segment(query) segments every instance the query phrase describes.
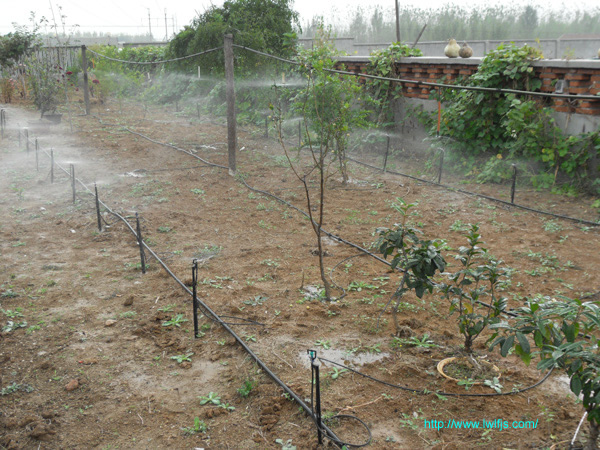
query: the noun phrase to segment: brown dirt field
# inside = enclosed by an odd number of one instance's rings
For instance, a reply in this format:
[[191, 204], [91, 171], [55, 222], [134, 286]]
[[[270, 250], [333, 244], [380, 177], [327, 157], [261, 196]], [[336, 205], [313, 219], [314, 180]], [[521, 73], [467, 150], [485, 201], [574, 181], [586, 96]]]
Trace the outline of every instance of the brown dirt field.
[[[200, 258], [198, 297], [227, 321], [239, 324], [239, 318], [261, 322], [231, 326], [269, 367], [304, 400], [311, 396], [311, 374], [307, 349], [389, 383], [417, 389], [461, 393], [493, 393], [489, 387], [475, 386], [468, 391], [436, 373], [439, 360], [457, 354], [461, 343], [454, 319], [440, 295], [404, 298], [400, 318], [407, 336], [428, 334], [438, 348], [392, 347], [393, 323], [387, 312], [378, 331], [375, 322], [400, 278], [385, 265], [341, 243], [326, 239], [326, 261], [332, 281], [348, 291], [340, 301], [325, 304], [304, 292], [320, 283], [315, 236], [307, 220], [291, 208], [250, 190], [224, 170], [205, 165], [186, 154], [146, 140], [123, 129], [127, 127], [156, 140], [176, 145], [214, 163], [227, 164], [226, 129], [215, 119], [195, 119], [163, 110], [107, 104], [95, 107], [93, 117], [73, 116], [73, 131], [65, 117], [61, 125], [40, 127], [36, 112], [26, 106], [6, 105], [9, 131], [0, 142], [0, 324], [27, 323], [0, 336], [0, 442], [1, 448], [212, 448], [216, 449], [281, 448], [274, 440], [289, 441], [298, 448], [318, 448], [315, 425], [256, 364], [224, 329], [203, 316], [200, 320], [202, 337], [194, 340], [190, 296], [150, 257], [148, 273], [141, 274], [136, 238], [113, 215], [102, 214], [109, 226], [98, 232], [93, 196], [80, 189], [74, 205], [68, 175], [57, 170], [51, 184], [49, 158], [41, 153], [37, 171], [34, 153], [18, 145], [17, 127], [28, 126], [30, 135], [62, 165], [75, 164], [76, 176], [91, 188], [96, 181], [101, 199], [133, 223], [139, 212], [144, 240], [189, 287], [192, 259]], [[418, 204], [413, 219], [428, 237], [444, 238], [455, 249], [467, 242], [458, 228], [478, 221], [489, 252], [517, 270], [511, 278], [511, 296], [558, 295], [576, 296], [600, 290], [598, 229], [534, 214], [351, 164], [351, 185], [332, 179], [327, 187], [325, 229], [366, 248], [373, 242], [376, 227], [392, 227], [399, 215], [389, 206], [398, 197]], [[414, 394], [377, 383], [352, 372], [336, 373], [330, 363], [321, 367], [322, 407], [327, 416], [335, 413], [352, 414], [368, 424], [374, 438], [369, 448], [567, 448], [583, 412], [558, 373], [538, 388], [516, 395], [497, 397], [443, 397]], [[301, 209], [306, 209], [302, 187], [285, 163], [279, 143], [261, 137], [262, 130], [242, 129], [239, 134], [238, 168], [249, 185], [278, 195]], [[504, 392], [534, 384], [543, 375], [514, 358], [488, 352], [481, 337], [475, 349], [500, 368]], [[473, 420], [537, 421], [536, 429], [428, 429], [424, 421]], [[532, 191], [521, 194], [537, 205], [567, 205], [573, 211], [586, 212], [590, 202]], [[367, 436], [354, 420], [340, 419], [329, 424], [341, 439], [359, 443]], [[212, 392], [235, 410], [200, 404]], [[185, 432], [197, 417], [208, 426], [205, 432]], [[247, 379], [254, 385], [246, 398], [237, 393]], [[187, 320], [176, 326], [164, 326], [180, 313]], [[172, 357], [182, 355], [192, 360], [179, 363]]]

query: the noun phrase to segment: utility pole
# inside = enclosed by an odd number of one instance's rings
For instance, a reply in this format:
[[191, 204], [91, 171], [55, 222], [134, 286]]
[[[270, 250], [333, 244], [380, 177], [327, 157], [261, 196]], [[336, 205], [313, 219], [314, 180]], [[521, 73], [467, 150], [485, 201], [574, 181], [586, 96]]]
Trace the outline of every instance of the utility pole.
[[399, 5], [399, 0], [395, 0], [395, 4], [396, 22], [396, 38], [397, 42], [401, 42], [400, 27]]
[[150, 10], [151, 9], [147, 8], [148, 12], [148, 16], [149, 32], [151, 38], [152, 36], [151, 23]]
[[165, 7], [164, 11], [165, 29], [165, 36], [164, 41], [166, 41], [168, 40], [168, 36], [167, 19], [167, 10]]

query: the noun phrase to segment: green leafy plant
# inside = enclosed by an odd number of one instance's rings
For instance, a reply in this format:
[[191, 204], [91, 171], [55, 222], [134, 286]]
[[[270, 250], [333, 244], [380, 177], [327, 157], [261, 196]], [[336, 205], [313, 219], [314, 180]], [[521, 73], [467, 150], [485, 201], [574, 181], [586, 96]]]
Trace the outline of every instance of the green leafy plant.
[[241, 387], [237, 389], [238, 394], [242, 397], [245, 398], [249, 397], [252, 391], [256, 386], [257, 383], [250, 379], [246, 379]]
[[450, 313], [457, 313], [458, 328], [464, 339], [464, 350], [467, 354], [471, 354], [474, 340], [490, 325], [500, 321], [499, 317], [507, 306], [507, 298], [498, 295], [498, 284], [504, 279], [505, 269], [499, 266], [503, 263], [488, 256], [487, 250], [481, 247], [482, 242], [478, 225], [472, 225], [467, 236], [468, 245], [459, 248], [459, 252], [455, 257], [463, 268], [449, 275], [449, 283], [440, 283], [438, 289], [449, 303]]
[[324, 339], [320, 339], [315, 342], [315, 345], [320, 346], [324, 349], [327, 350], [331, 348], [331, 344], [329, 340]]
[[[564, 297], [554, 298], [539, 296], [524, 303], [526, 304], [515, 311], [516, 319], [509, 321], [503, 321], [491, 326], [496, 331], [490, 338], [491, 348], [498, 347], [502, 356], [507, 356], [512, 349], [528, 365], [534, 357], [539, 359], [537, 366], [538, 370], [560, 369], [565, 372], [570, 379], [570, 389], [576, 397], [582, 396], [582, 405], [586, 411], [590, 431], [586, 448], [596, 448], [600, 430], [600, 354], [600, 340], [597, 336], [600, 329], [600, 306], [596, 302]], [[532, 348], [528, 337], [531, 337], [537, 351]]]
[[432, 293], [434, 286], [433, 277], [437, 271], [443, 272], [446, 264], [441, 252], [442, 242], [437, 240], [425, 240], [420, 237], [421, 231], [407, 224], [408, 213], [415, 204], [408, 204], [398, 197], [395, 209], [401, 214], [401, 223], [397, 225], [395, 229], [384, 229], [379, 231], [379, 239], [374, 245], [383, 255], [386, 260], [388, 256], [392, 256], [391, 265], [392, 269], [400, 269], [403, 273], [400, 284], [384, 308], [383, 313], [393, 299], [397, 299], [392, 311], [395, 327], [397, 334], [400, 329], [397, 316], [398, 308], [404, 294], [413, 289], [418, 298], [422, 298], [426, 291]]
[[200, 405], [212, 404], [215, 405], [219, 406], [221, 403], [220, 396], [218, 393], [212, 392], [208, 392], [210, 393], [206, 396], [202, 396], [198, 397], [201, 401], [200, 400]]
[[492, 380], [486, 380], [484, 381], [484, 385], [489, 387], [494, 390], [498, 393], [501, 393], [503, 387], [501, 383], [500, 385], [499, 378], [494, 376]]
[[296, 450], [297, 448], [296, 446], [292, 445], [292, 439], [287, 439], [289, 440], [285, 441], [281, 439], [276, 439], [275, 442], [280, 445], [281, 445], [281, 450]]
[[195, 417], [194, 420], [194, 426], [192, 427], [186, 427], [182, 428], [182, 431], [187, 435], [191, 435], [199, 433], [205, 433], [208, 429], [207, 425], [197, 417]]
[[187, 353], [189, 354], [184, 354], [172, 356], [171, 357], [172, 360], [175, 360], [180, 364], [187, 361], [187, 362], [191, 362], [191, 358], [190, 357], [195, 353]]
[[168, 320], [163, 322], [162, 325], [164, 327], [172, 326], [181, 327], [181, 324], [188, 321], [189, 320], [184, 317], [184, 314], [178, 314]]
[[436, 344], [431, 340], [429, 335], [426, 332], [421, 338], [414, 336], [407, 338], [393, 337], [392, 341], [390, 345], [393, 348], [399, 348], [403, 346], [411, 347], [430, 348], [435, 348], [440, 346]]

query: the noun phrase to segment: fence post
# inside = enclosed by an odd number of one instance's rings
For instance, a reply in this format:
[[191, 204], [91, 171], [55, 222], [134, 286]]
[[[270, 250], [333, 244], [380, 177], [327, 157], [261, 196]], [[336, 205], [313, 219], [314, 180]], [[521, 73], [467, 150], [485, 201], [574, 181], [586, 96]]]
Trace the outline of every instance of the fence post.
[[87, 68], [87, 63], [86, 46], [82, 44], [81, 50], [82, 60], [83, 82], [84, 99], [86, 115], [90, 115], [90, 109], [89, 88], [89, 84]]
[[224, 36], [224, 51], [225, 63], [226, 85], [227, 111], [228, 143], [228, 155], [229, 171], [230, 175], [234, 175], [236, 171], [236, 162], [237, 140], [236, 124], [235, 101], [234, 72], [233, 37], [230, 33]]

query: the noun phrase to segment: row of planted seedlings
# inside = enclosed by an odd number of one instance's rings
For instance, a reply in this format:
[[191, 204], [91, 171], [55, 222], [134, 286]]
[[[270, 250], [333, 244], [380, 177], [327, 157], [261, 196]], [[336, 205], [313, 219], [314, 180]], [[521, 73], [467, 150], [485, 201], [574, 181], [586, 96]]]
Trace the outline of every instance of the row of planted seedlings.
[[[565, 372], [570, 380], [570, 388], [575, 397], [581, 396], [589, 426], [588, 445], [595, 447], [600, 425], [600, 375], [599, 341], [600, 311], [597, 302], [563, 297], [552, 298], [539, 296], [526, 300], [522, 306], [509, 311], [509, 298], [504, 293], [510, 284], [506, 282], [511, 270], [499, 260], [491, 256], [484, 247], [478, 225], [471, 225], [466, 236], [467, 242], [454, 257], [460, 268], [446, 275], [446, 246], [443, 240], [423, 237], [423, 231], [406, 220], [412, 206], [399, 199], [395, 209], [401, 214], [402, 222], [391, 229], [380, 230], [376, 248], [386, 258], [391, 257], [390, 267], [401, 272], [399, 284], [382, 311], [391, 310], [396, 332], [395, 344], [400, 345], [428, 346], [432, 344], [428, 337], [404, 339], [398, 316], [404, 298], [410, 291], [420, 299], [427, 293], [439, 293], [448, 305], [450, 315], [455, 315], [458, 331], [463, 338], [462, 355], [443, 360], [437, 366], [441, 374], [468, 388], [480, 384], [497, 391], [491, 394], [439, 393], [437, 395], [486, 396], [518, 394], [536, 386], [547, 379], [553, 369]], [[310, 153], [309, 162], [301, 163], [282, 132], [285, 114], [277, 105], [271, 106], [279, 140], [290, 167], [304, 188], [307, 213], [316, 237], [323, 287], [323, 300], [334, 300], [334, 290], [325, 274], [322, 239], [326, 235], [333, 236], [323, 229], [327, 182], [333, 177], [340, 177], [345, 184], [348, 180], [347, 155], [349, 131], [359, 124], [361, 111], [351, 108], [349, 99], [360, 87], [346, 77], [333, 75], [327, 70], [334, 66], [333, 58], [325, 59], [323, 53], [305, 52], [301, 73], [307, 84], [295, 97], [296, 108], [302, 115], [305, 137], [299, 132], [299, 148], [304, 145]], [[498, 349], [502, 358], [514, 353], [528, 365], [534, 360], [538, 360], [537, 368], [546, 373], [539, 382], [529, 387], [503, 391], [500, 369], [476, 355], [473, 342], [487, 335], [489, 350]], [[517, 169], [511, 165], [512, 175], [510, 204], [514, 204]], [[443, 168], [442, 151], [437, 177], [440, 184]], [[408, 391], [424, 393], [429, 391], [415, 387]], [[308, 181], [311, 177], [318, 189], [311, 189]], [[389, 148], [388, 144], [383, 166], [385, 170]], [[345, 370], [353, 369], [334, 363]]]
[[[39, 154], [45, 154], [50, 160], [48, 176], [52, 184], [56, 180], [55, 171], [62, 172], [68, 176], [73, 202], [83, 193], [92, 194], [94, 198], [98, 231], [102, 232], [108, 224], [103, 214], [103, 209], [121, 220], [135, 236], [139, 249], [140, 260], [139, 268], [144, 275], [149, 267], [147, 251], [191, 297], [191, 306], [195, 338], [201, 338], [210, 327], [209, 323], [200, 326], [199, 318], [206, 317], [226, 329], [255, 361], [283, 390], [288, 397], [299, 404], [302, 409], [312, 418], [316, 425], [318, 442], [323, 443], [324, 436], [339, 446], [352, 445], [340, 439], [324, 420], [321, 413], [319, 365], [316, 361], [317, 351], [310, 351], [312, 385], [316, 387], [316, 396], [307, 403], [284, 383], [251, 349], [246, 341], [236, 334], [231, 327], [237, 325], [249, 325], [264, 326], [263, 324], [241, 317], [229, 317], [233, 323], [223, 321], [211, 308], [200, 299], [197, 293], [198, 281], [198, 259], [193, 259], [191, 268], [192, 276], [191, 289], [175, 275], [163, 260], [145, 242], [142, 234], [141, 219], [136, 211], [135, 216], [135, 226], [130, 225], [127, 219], [116, 212], [100, 199], [97, 187], [94, 183], [94, 192], [90, 191], [86, 184], [75, 176], [75, 165], [71, 164], [66, 168], [56, 161], [54, 149], [48, 151], [40, 146], [37, 137], [31, 141], [28, 128], [18, 129], [19, 147], [29, 153], [35, 151], [36, 163], [36, 170], [40, 171]], [[169, 316], [173, 305], [159, 309], [167, 320], [162, 323], [166, 327], [181, 327], [182, 323], [187, 321], [182, 313]], [[230, 412], [236, 410], [233, 406], [222, 401], [217, 393], [211, 392], [206, 396], [200, 396], [200, 404], [221, 407]], [[206, 433], [207, 425], [196, 416], [194, 426], [181, 429], [186, 434]], [[247, 379], [238, 391], [240, 396], [247, 397], [255, 386], [252, 380]], [[366, 446], [371, 440], [370, 430], [364, 422], [354, 417], [346, 416], [358, 420], [359, 426], [365, 428], [366, 441], [357, 445]], [[191, 353], [171, 357], [180, 364], [190, 361]], [[83, 186], [83, 191], [77, 191], [77, 184]]]
[[[470, 268], [464, 268], [465, 272], [455, 280], [456, 284], [448, 286], [445, 294], [449, 300], [453, 301], [453, 310], [459, 312], [461, 333], [465, 336], [465, 348], [469, 348], [469, 344], [484, 330], [486, 325], [498, 326], [500, 314], [498, 311], [502, 312], [506, 309], [506, 305], [501, 301], [496, 305], [495, 302], [489, 302], [487, 314], [483, 314], [479, 310], [481, 298], [485, 297], [486, 293], [493, 296], [497, 291], [495, 282], [489, 281], [495, 277], [499, 278], [498, 271], [494, 273], [493, 268], [489, 267], [486, 268], [476, 267], [476, 269]], [[525, 335], [521, 331], [511, 341], [510, 336], [504, 341], [501, 340], [503, 354], [508, 352], [513, 344], [521, 346], [517, 348], [523, 349], [522, 338]], [[457, 294], [458, 290], [474, 283], [478, 284], [487, 279], [491, 286], [486, 290], [470, 292], [466, 294]], [[409, 278], [404, 278], [398, 292], [399, 294], [404, 293], [405, 288], [415, 288], [415, 292], [422, 295], [424, 291], [420, 290], [426, 283], [418, 289], [418, 282]], [[318, 141], [319, 148], [317, 152], [313, 151], [323, 157], [323, 162], [327, 158], [329, 149], [321, 147], [324, 141], [327, 146], [327, 139]], [[498, 388], [499, 382], [492, 377], [491, 381], [488, 378], [489, 385]], [[460, 381], [467, 385], [472, 384], [473, 380], [465, 379]], [[477, 260], [478, 255], [473, 248], [472, 261]], [[468, 299], [474, 300], [473, 304], [469, 307]], [[333, 150], [329, 155], [337, 156]], [[397, 261], [395, 265], [401, 267], [401, 263]], [[444, 270], [438, 265], [438, 270]], [[475, 229], [471, 232], [477, 234]], [[315, 228], [320, 231], [320, 226]], [[397, 311], [397, 306], [392, 311]], [[413, 270], [409, 266], [408, 271]], [[283, 133], [279, 133], [281, 138]], [[515, 346], [515, 351], [519, 351]], [[528, 346], [526, 349], [532, 350]], [[440, 263], [439, 259], [436, 264]]]

